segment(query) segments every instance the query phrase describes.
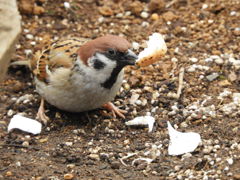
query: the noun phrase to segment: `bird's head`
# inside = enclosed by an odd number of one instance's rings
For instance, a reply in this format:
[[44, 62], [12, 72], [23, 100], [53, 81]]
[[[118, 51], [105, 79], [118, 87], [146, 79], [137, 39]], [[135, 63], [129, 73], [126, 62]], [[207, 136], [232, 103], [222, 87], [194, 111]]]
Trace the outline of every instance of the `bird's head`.
[[[125, 39], [121, 37], [113, 35], [105, 35], [107, 36], [100, 37], [93, 40], [89, 41], [82, 46], [78, 51], [78, 55], [85, 65], [94, 70], [95, 70], [96, 74], [101, 75], [105, 75], [106, 77], [106, 81], [109, 79], [114, 82], [116, 79], [119, 73], [125, 66], [130, 65], [135, 65], [135, 62], [137, 58], [137, 56], [131, 49], [131, 44]], [[106, 87], [111, 85], [105, 85]]]
[[137, 58], [136, 54], [131, 51], [131, 44], [125, 39], [121, 37], [113, 35], [105, 35], [107, 36], [100, 37], [93, 40], [89, 41], [82, 46], [78, 51], [81, 60], [87, 65], [94, 65], [92, 66], [96, 69], [100, 69], [105, 67], [104, 66], [108, 64], [112, 64], [113, 61], [116, 66], [123, 67], [127, 65], [134, 65]]

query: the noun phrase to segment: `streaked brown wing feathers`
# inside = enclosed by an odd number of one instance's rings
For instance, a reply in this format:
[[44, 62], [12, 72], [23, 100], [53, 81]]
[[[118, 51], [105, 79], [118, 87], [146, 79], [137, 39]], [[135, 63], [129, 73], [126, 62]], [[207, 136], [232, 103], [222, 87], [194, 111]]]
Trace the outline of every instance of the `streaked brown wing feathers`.
[[53, 43], [44, 50], [42, 52], [36, 52], [35, 56], [31, 62], [31, 68], [35, 76], [40, 80], [44, 82], [47, 82], [48, 76], [48, 72], [46, 71], [53, 72], [58, 68], [62, 67], [67, 68], [71, 68], [73, 65], [73, 63], [76, 59], [77, 55], [76, 53], [80, 46], [87, 41], [87, 39], [81, 38], [70, 38], [72, 39], [68, 39], [59, 41]]

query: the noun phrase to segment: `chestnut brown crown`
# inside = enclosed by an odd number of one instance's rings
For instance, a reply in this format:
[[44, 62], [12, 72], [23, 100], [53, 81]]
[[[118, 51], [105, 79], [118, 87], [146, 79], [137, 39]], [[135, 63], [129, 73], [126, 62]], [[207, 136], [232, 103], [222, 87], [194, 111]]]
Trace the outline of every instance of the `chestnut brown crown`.
[[114, 49], [121, 52], [127, 52], [131, 47], [131, 45], [125, 38], [114, 35], [106, 35], [101, 37], [100, 37], [93, 40], [89, 41], [79, 48], [78, 53], [78, 54], [83, 62], [86, 64], [87, 64], [87, 60], [91, 57], [97, 52], [101, 52], [103, 53], [110, 49]]

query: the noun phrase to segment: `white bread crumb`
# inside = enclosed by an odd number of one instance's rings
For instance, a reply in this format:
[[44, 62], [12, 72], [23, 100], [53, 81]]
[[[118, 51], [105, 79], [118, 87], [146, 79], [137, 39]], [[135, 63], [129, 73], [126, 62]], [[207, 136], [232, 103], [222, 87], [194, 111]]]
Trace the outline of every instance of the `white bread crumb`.
[[138, 59], [136, 63], [137, 65], [142, 66], [146, 66], [151, 64], [157, 61], [163, 56], [164, 56], [167, 51], [167, 47], [164, 40], [163, 36], [159, 33], [153, 33], [150, 37], [149, 35], [149, 40], [145, 43], [147, 43], [147, 47], [142, 51], [139, 54]]

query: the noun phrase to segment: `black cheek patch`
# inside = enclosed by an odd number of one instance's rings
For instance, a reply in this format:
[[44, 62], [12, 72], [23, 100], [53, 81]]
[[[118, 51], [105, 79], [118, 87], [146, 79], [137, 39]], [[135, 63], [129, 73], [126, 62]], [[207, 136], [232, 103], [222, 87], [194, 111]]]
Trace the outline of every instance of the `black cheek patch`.
[[93, 67], [98, 70], [103, 69], [105, 67], [105, 63], [104, 63], [101, 61], [97, 59], [95, 59], [94, 62]]

